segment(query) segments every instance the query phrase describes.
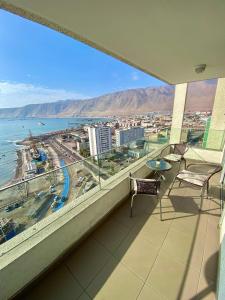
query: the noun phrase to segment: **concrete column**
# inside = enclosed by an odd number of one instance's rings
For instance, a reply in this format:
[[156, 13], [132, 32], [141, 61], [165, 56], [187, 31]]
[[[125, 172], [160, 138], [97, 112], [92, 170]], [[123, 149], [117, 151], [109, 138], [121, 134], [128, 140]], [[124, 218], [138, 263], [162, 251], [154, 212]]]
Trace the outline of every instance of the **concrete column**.
[[176, 143], [180, 143], [181, 141], [185, 141], [184, 137], [183, 136], [182, 127], [184, 114], [186, 98], [187, 90], [187, 83], [182, 83], [184, 84], [180, 84], [176, 85], [175, 92], [172, 121], [171, 131], [170, 140], [170, 144]]
[[218, 80], [216, 92], [215, 96], [210, 125], [208, 133], [208, 137], [206, 137], [206, 148], [218, 150], [222, 151], [224, 143], [225, 133], [225, 78], [219, 78]]

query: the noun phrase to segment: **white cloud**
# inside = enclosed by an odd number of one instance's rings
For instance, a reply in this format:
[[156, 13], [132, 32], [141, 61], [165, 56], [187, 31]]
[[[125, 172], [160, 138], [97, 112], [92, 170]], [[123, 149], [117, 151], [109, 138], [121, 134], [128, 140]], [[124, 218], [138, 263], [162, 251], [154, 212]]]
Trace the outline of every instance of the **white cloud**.
[[139, 77], [137, 73], [135, 72], [134, 71], [131, 75], [131, 77], [132, 81], [136, 81], [139, 80]]
[[22, 106], [28, 104], [40, 103], [53, 102], [58, 100], [75, 99], [79, 99], [88, 98], [88, 97], [73, 91], [68, 91], [64, 89], [54, 89], [46, 87], [33, 85], [33, 84], [22, 83], [18, 83], [5, 81], [0, 81], [0, 108], [7, 107], [15, 107]]

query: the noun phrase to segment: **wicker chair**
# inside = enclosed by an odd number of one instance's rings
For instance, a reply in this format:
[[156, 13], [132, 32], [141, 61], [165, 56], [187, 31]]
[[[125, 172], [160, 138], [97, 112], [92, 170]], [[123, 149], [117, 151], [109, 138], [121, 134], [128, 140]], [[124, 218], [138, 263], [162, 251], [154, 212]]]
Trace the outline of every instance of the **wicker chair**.
[[[188, 165], [186, 169], [179, 172], [178, 173], [175, 177], [169, 189], [168, 196], [169, 196], [174, 185], [176, 181], [179, 181], [179, 188], [182, 182], [185, 182], [193, 186], [197, 187], [201, 189], [201, 201], [199, 210], [201, 210], [205, 189], [207, 192], [207, 199], [208, 197], [209, 185], [209, 181], [212, 176], [217, 173], [221, 171], [221, 166], [211, 164], [203, 163], [194, 163], [196, 164], [192, 164]], [[192, 171], [188, 170], [193, 166], [202, 168], [205, 167], [209, 168], [208, 171], [200, 173], [201, 172]]]
[[[181, 162], [184, 161], [185, 167], [186, 169], [186, 159], [184, 158], [184, 154], [187, 152], [188, 148], [187, 143], [181, 143], [177, 144], [171, 144], [167, 146], [167, 147], [163, 149], [160, 155], [160, 157], [169, 162], [178, 162], [180, 163], [179, 168], [180, 169]], [[167, 152], [169, 147], [169, 154], [166, 154], [164, 157], [163, 154], [166, 150]]]
[[[133, 215], [133, 205], [135, 196], [139, 195], [143, 195], [156, 196], [158, 200], [159, 189], [160, 187], [160, 181], [155, 179], [147, 179], [135, 178], [131, 177], [131, 173], [130, 175], [130, 180], [131, 194], [133, 189], [133, 193], [134, 192], [131, 199], [130, 210], [130, 217], [134, 216]], [[160, 213], [161, 211], [161, 200], [160, 202]], [[132, 183], [133, 181], [133, 185]]]

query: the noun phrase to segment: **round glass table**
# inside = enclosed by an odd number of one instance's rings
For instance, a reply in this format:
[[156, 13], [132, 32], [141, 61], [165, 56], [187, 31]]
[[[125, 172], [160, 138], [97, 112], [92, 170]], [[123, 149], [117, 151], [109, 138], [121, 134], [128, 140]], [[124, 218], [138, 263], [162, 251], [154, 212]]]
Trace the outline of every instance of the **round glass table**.
[[167, 171], [171, 169], [172, 168], [171, 164], [166, 161], [162, 159], [160, 161], [156, 160], [150, 160], [146, 162], [147, 167], [151, 170], [154, 171], [154, 175], [157, 175], [159, 180], [161, 177], [164, 181], [165, 179], [165, 177], [161, 174], [165, 171]]

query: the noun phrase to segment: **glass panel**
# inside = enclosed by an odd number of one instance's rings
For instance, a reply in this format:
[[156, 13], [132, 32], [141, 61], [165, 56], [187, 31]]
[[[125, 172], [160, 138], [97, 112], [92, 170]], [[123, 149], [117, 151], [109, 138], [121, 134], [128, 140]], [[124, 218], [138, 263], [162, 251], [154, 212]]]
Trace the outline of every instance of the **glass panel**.
[[[198, 113], [211, 113], [212, 112], [215, 95], [217, 84], [217, 79], [213, 79], [211, 80], [197, 81], [189, 83], [188, 84], [185, 106], [185, 114], [188, 118], [189, 115], [194, 115], [199, 116], [195, 114]], [[186, 128], [186, 121], [187, 121], [189, 125], [189, 121], [192, 123], [193, 122], [198, 122], [199, 119], [194, 120], [196, 119], [190, 118], [192, 119], [186, 120], [184, 118], [184, 125]], [[194, 127], [196, 126], [192, 126], [190, 127]]]
[[222, 151], [223, 149], [225, 136], [225, 132], [223, 130], [203, 129], [187, 128], [183, 128], [182, 131], [182, 135], [183, 141], [187, 141], [190, 145], [195, 147], [205, 149]]
[[218, 150], [221, 151], [223, 147], [224, 143], [224, 131], [220, 130], [211, 129], [211, 118], [212, 112], [215, 96], [217, 84], [217, 78], [212, 80], [198, 81], [190, 83], [188, 85], [185, 108], [183, 123], [181, 134], [181, 141], [188, 141], [189, 144], [195, 147], [206, 149]]
[[120, 147], [117, 147], [105, 153], [103, 153], [94, 158], [91, 158], [93, 163], [97, 166], [99, 166], [100, 173], [99, 176], [103, 182], [112, 176], [116, 174], [122, 170], [128, 167], [133, 163], [144, 157], [148, 157], [152, 152], [162, 147], [162, 145], [166, 144], [169, 136], [163, 137], [165, 136], [160, 136], [152, 140], [151, 138], [145, 139], [140, 139], [127, 144]]
[[224, 146], [225, 140], [225, 131], [221, 130], [206, 129], [196, 128], [173, 128], [173, 135], [181, 136], [180, 141], [182, 142], [186, 142], [192, 147], [206, 149], [211, 150], [222, 151]]
[[92, 190], [91, 196], [101, 188], [101, 184], [122, 170], [128, 167], [133, 163], [144, 157], [148, 158], [154, 150], [161, 149], [168, 139], [168, 131], [165, 136], [160, 135], [153, 140], [151, 138], [145, 139], [140, 139], [123, 146], [115, 148], [96, 157], [89, 157], [78, 162], [65, 165], [64, 161], [60, 160], [61, 167], [16, 184], [0, 189], [0, 243], [4, 242], [48, 216], [58, 211], [67, 204], [72, 202], [78, 205], [81, 201], [81, 196]]
[[42, 219], [59, 210], [72, 201], [79, 203], [78, 198], [82, 195], [93, 189], [99, 190], [99, 185], [98, 176], [88, 168], [86, 162], [82, 161], [65, 166], [64, 162], [61, 161], [62, 168], [44, 174], [1, 190], [0, 191], [0, 243], [2, 243], [19, 233], [33, 225]]

